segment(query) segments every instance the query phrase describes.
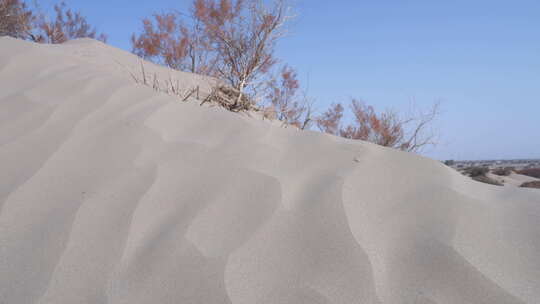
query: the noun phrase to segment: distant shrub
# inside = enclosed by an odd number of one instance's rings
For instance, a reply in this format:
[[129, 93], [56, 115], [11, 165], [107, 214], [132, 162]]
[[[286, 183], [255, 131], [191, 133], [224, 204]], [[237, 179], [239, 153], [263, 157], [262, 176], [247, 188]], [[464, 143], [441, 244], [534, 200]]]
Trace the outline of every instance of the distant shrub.
[[503, 184], [495, 180], [484, 175], [479, 175], [481, 176], [476, 176], [472, 178], [473, 180], [484, 183], [492, 185], [501, 186], [503, 186]]
[[446, 160], [445, 162], [444, 160], [444, 164], [447, 166], [453, 166], [455, 165], [455, 161], [453, 160]]
[[475, 166], [477, 167], [471, 167], [466, 169], [465, 172], [469, 176], [474, 178], [475, 177], [484, 176], [489, 172], [489, 168], [487, 167], [481, 167]]
[[497, 168], [493, 170], [492, 171], [493, 174], [501, 176], [509, 176], [514, 170], [514, 168], [510, 167], [506, 167], [502, 168]]
[[540, 168], [527, 168], [529, 169], [525, 169], [517, 171], [516, 173], [532, 177], [539, 178], [540, 178]]
[[524, 183], [519, 187], [528, 188], [533, 188], [540, 189], [540, 181], [534, 181], [530, 182], [526, 182]]

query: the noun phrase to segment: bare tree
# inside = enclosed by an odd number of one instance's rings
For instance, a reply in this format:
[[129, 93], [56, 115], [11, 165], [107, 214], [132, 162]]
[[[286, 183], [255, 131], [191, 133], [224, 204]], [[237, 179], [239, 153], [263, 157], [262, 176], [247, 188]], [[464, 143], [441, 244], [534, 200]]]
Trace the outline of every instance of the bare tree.
[[411, 152], [418, 152], [426, 146], [436, 144], [435, 138], [435, 134], [431, 128], [432, 124], [439, 114], [439, 103], [434, 104], [430, 110], [423, 112], [418, 110], [416, 114], [405, 117], [401, 117], [397, 112], [389, 110], [381, 113], [377, 113], [374, 108], [356, 99], [352, 99], [350, 106], [351, 111], [354, 117], [354, 122], [343, 126], [341, 122], [344, 108], [339, 104], [335, 104], [317, 119], [317, 124], [322, 131], [347, 138], [367, 141], [384, 146]]
[[275, 63], [274, 52], [275, 45], [279, 38], [283, 36], [283, 26], [287, 19], [286, 12], [286, 6], [282, 0], [275, 0], [271, 6], [266, 6], [262, 0], [195, 0], [194, 7], [194, 14], [196, 19], [201, 21], [207, 34], [210, 39], [219, 59], [217, 70], [220, 77], [228, 82], [238, 93], [237, 102], [241, 101], [246, 88], [253, 87], [255, 82], [263, 75], [268, 72]]
[[8, 36], [25, 39], [29, 37], [29, 33], [32, 28], [32, 23], [34, 19], [34, 16], [23, 1], [17, 0], [0, 0], [0, 36]]
[[441, 114], [440, 107], [440, 102], [436, 102], [428, 110], [420, 110], [416, 109], [415, 113], [411, 114], [406, 118], [401, 121], [406, 131], [400, 149], [411, 152], [421, 152], [425, 147], [437, 145], [437, 132], [434, 130], [433, 125], [435, 121]]
[[54, 6], [55, 15], [53, 19], [51, 20], [43, 14], [40, 14], [36, 21], [36, 24], [34, 28], [35, 33], [31, 36], [32, 40], [42, 43], [49, 43], [56, 44], [65, 42], [72, 39], [83, 38], [91, 38], [100, 40], [106, 43], [107, 37], [104, 33], [98, 35], [95, 28], [91, 26], [80, 12], [74, 11], [67, 7], [64, 1]]
[[254, 109], [270, 77], [270, 71], [277, 61], [273, 54], [276, 43], [284, 33], [284, 25], [287, 20], [285, 0], [273, 0], [267, 6], [264, 0], [193, 0], [192, 8], [187, 16], [177, 12], [156, 14], [151, 18], [143, 19], [143, 30], [141, 34], [132, 36], [133, 52], [146, 59], [177, 69], [213, 76], [222, 80], [211, 95], [221, 105], [232, 111]]

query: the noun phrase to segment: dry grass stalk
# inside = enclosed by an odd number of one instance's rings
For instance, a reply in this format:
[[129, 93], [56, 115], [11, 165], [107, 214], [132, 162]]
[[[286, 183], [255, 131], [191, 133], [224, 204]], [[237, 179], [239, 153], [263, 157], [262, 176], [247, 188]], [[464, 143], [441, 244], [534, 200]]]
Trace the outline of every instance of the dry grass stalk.
[[[144, 85], [150, 87], [155, 91], [164, 93], [168, 95], [179, 97], [182, 101], [186, 101], [195, 94], [196, 98], [199, 99], [200, 91], [199, 86], [188, 88], [182, 87], [178, 79], [175, 81], [169, 73], [169, 78], [164, 81], [160, 81], [156, 72], [153, 74], [151, 83], [149, 82], [146, 70], [142, 61], [140, 61], [140, 73], [141, 77], [139, 77], [134, 73], [128, 70], [127, 70], [130, 75], [135, 83]], [[120, 66], [124, 68], [121, 64], [117, 62]]]

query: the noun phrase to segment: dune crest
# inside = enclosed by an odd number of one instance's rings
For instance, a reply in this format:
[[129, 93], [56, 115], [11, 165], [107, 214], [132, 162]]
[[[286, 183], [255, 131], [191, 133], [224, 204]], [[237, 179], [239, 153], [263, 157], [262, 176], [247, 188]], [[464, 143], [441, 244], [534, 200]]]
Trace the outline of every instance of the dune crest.
[[[58, 46], [34, 44], [9, 38], [0, 38], [0, 287], [0, 303], [115, 303], [223, 303], [242, 304], [265, 303], [537, 303], [540, 293], [540, 190], [489, 186], [471, 180], [436, 161], [358, 141], [351, 141], [323, 134], [276, 127], [270, 123], [213, 108], [200, 107], [195, 99], [185, 102], [134, 83], [130, 76], [141, 64], [136, 56], [86, 38]], [[144, 62], [150, 73], [174, 77], [187, 85], [209, 90], [209, 80], [201, 76], [169, 70]]]

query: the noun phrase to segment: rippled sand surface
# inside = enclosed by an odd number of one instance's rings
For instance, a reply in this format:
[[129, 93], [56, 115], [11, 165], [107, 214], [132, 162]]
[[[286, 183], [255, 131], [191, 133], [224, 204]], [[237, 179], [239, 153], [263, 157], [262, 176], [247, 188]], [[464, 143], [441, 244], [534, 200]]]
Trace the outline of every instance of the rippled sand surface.
[[[362, 142], [355, 142], [313, 132], [302, 132], [215, 108], [201, 107], [193, 97], [187, 103], [133, 82], [131, 75], [141, 64], [135, 56], [92, 40], [78, 40], [60, 46], [38, 45], [7, 38], [0, 39], [0, 303], [100, 304], [197, 303], [269, 304], [434, 303], [538, 303], [540, 296], [540, 190], [497, 187], [474, 182], [436, 161]], [[193, 74], [174, 72], [145, 63], [150, 73], [170, 76], [184, 84], [208, 90], [208, 79]]]

